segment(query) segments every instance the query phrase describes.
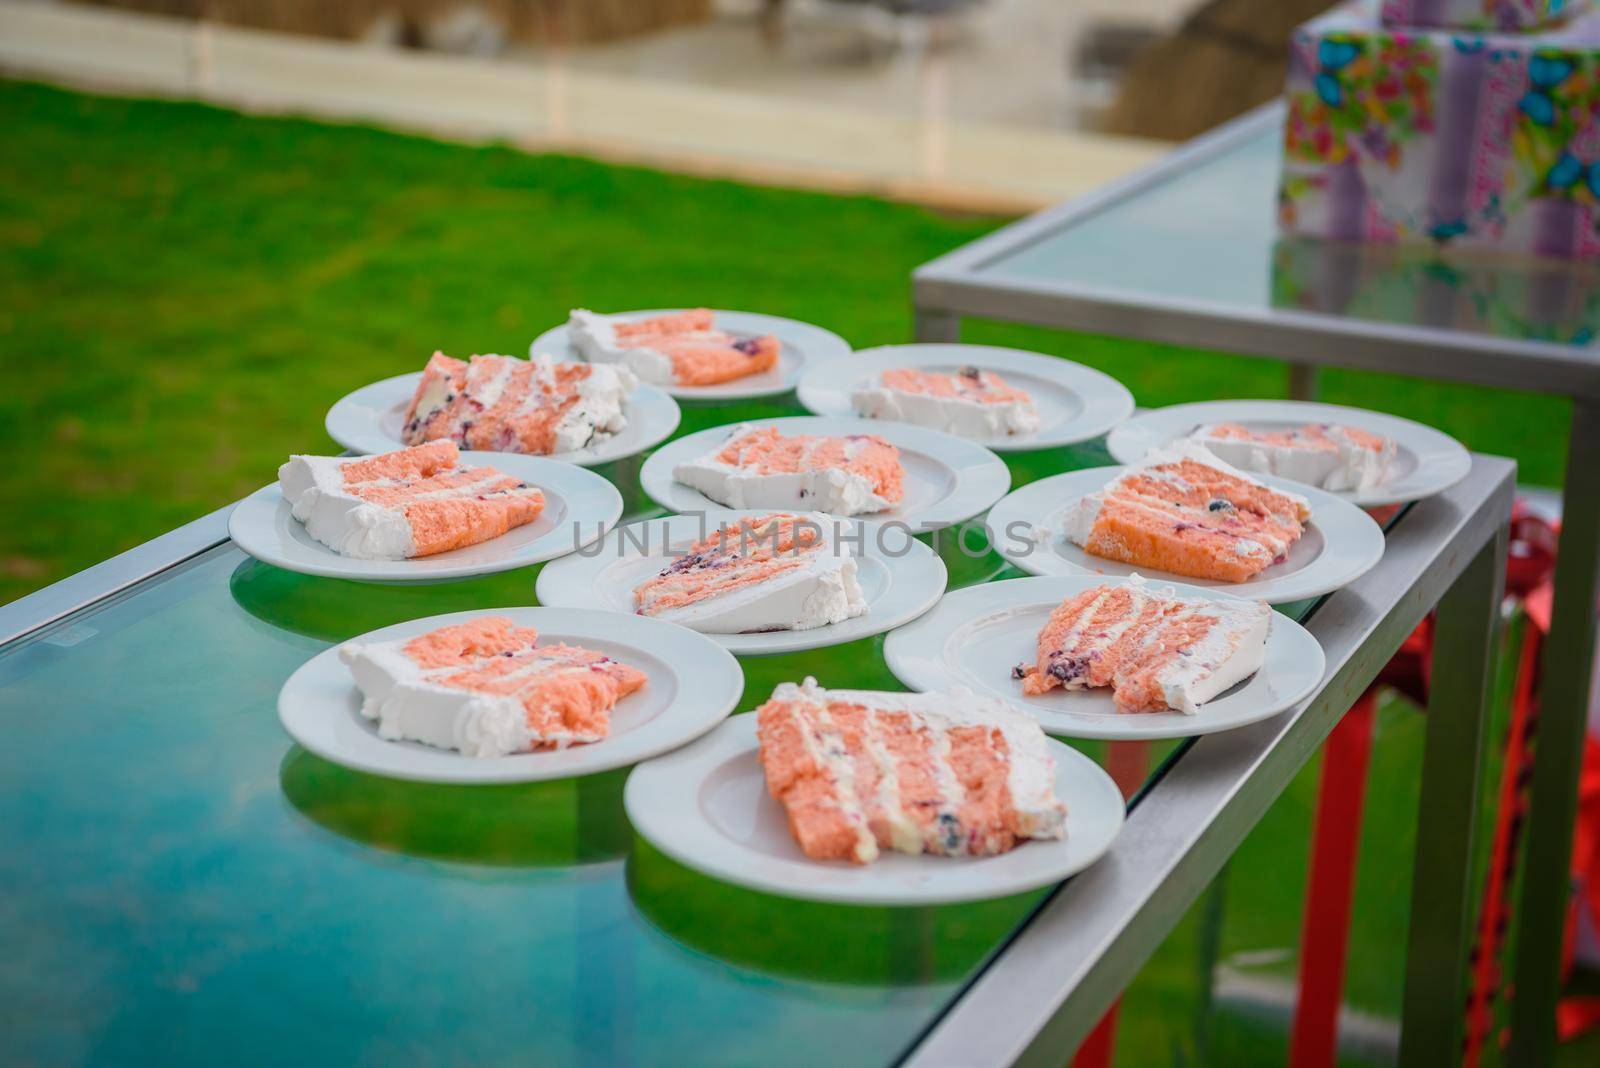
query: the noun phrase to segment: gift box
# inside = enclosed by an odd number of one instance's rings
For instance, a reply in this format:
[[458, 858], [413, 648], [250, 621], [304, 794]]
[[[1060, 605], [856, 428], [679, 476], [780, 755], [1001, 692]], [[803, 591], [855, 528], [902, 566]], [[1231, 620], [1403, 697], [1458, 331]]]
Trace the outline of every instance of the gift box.
[[1291, 42], [1283, 168], [1279, 200], [1280, 228], [1285, 234], [1366, 242], [1419, 242], [1459, 248], [1587, 259], [1600, 259], [1600, 13], [1592, 13], [1549, 32], [1479, 34], [1385, 27], [1373, 2], [1361, 0], [1312, 20], [1296, 31]]
[[1591, 0], [1382, 0], [1381, 21], [1386, 27], [1435, 27], [1485, 31], [1523, 31], [1552, 27], [1586, 14], [1593, 6]]

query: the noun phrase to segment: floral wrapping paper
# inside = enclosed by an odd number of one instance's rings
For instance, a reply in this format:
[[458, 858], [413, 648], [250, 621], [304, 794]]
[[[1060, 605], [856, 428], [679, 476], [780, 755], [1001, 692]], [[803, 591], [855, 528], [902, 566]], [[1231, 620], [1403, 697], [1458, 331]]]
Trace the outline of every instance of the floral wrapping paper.
[[1600, 259], [1600, 13], [1591, 13], [1556, 30], [1535, 33], [1479, 34], [1385, 27], [1370, 0], [1361, 0], [1308, 22], [1293, 34], [1287, 88], [1288, 109], [1279, 204], [1280, 229], [1286, 234], [1368, 242], [1414, 242], [1582, 259]]
[[1384, 26], [1394, 28], [1419, 27], [1437, 27], [1484, 31], [1522, 31], [1551, 27], [1588, 13], [1593, 7], [1592, 0], [1382, 0], [1381, 19]]

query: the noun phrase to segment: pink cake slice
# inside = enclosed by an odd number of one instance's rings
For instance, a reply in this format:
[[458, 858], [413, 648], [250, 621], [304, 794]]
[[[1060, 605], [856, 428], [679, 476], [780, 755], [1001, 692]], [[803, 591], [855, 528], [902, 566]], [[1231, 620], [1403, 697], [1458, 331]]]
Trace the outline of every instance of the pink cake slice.
[[644, 380], [664, 385], [708, 386], [772, 370], [778, 363], [782, 344], [775, 335], [740, 338], [716, 326], [715, 313], [704, 307], [647, 318], [631, 320], [615, 316], [601, 316], [581, 309], [573, 310], [570, 325], [574, 342], [588, 359], [623, 362]]
[[896, 447], [877, 435], [826, 436], [785, 435], [775, 428], [742, 425], [734, 429], [724, 444], [702, 458], [677, 465], [673, 477], [727, 507], [761, 509], [805, 508], [834, 515], [851, 515], [888, 509], [903, 500], [905, 472]]
[[436, 352], [428, 363], [403, 418], [401, 437], [409, 446], [446, 438], [467, 449], [547, 455], [572, 451], [626, 427], [621, 404], [637, 383], [627, 369], [576, 362], [558, 362], [546, 355], [527, 361], [499, 355], [474, 355], [468, 363]]
[[376, 721], [383, 738], [412, 740], [481, 757], [600, 741], [610, 732], [610, 714], [619, 701], [646, 685], [645, 673], [596, 651], [563, 644], [538, 646], [536, 629], [518, 626], [507, 617], [489, 616], [449, 626], [406, 640], [376, 643], [347, 643], [340, 652], [364, 696], [363, 715]]
[[1316, 422], [1280, 430], [1253, 430], [1237, 423], [1223, 423], [1200, 427], [1192, 437], [1223, 461], [1243, 470], [1276, 475], [1335, 492], [1367, 489], [1382, 482], [1398, 450], [1395, 440], [1352, 426]]
[[666, 568], [634, 589], [636, 611], [708, 633], [747, 633], [807, 629], [837, 623], [867, 612], [867, 603], [857, 580], [857, 563], [837, 536], [838, 521], [816, 513], [801, 515], [783, 513], [743, 518], [722, 527], [687, 548]]
[[1145, 568], [1157, 569], [1180, 575], [1234, 582], [1246, 581], [1276, 563], [1282, 563], [1310, 517], [1309, 503], [1299, 495], [1274, 489], [1223, 462], [1196, 443], [1184, 442], [1125, 470], [1102, 489], [1071, 504], [1064, 519], [1065, 534], [1091, 554]]
[[1194, 715], [1200, 705], [1260, 669], [1272, 613], [1264, 603], [1255, 601], [1186, 599], [1170, 589], [1152, 592], [1139, 582], [1094, 587], [1067, 599], [1054, 610], [1038, 636], [1036, 661], [1013, 669], [1025, 695], [1040, 696], [1058, 687], [1074, 690], [1112, 686], [1115, 706], [1121, 712], [1179, 711]]
[[437, 441], [369, 458], [295, 456], [279, 468], [280, 488], [293, 513], [313, 537], [346, 556], [369, 559], [403, 559], [436, 554], [488, 541], [537, 519], [546, 504], [541, 490], [489, 466], [471, 467], [460, 463], [458, 447], [451, 441]]
[[791, 832], [806, 857], [865, 864], [889, 850], [918, 854], [990, 856], [1008, 851], [1030, 838], [1060, 838], [1064, 833], [1065, 808], [1055, 796], [1053, 762], [1038, 723], [999, 702], [971, 696], [823, 690], [808, 678], [802, 685], [782, 683], [757, 713], [761, 763], [770, 795], [783, 806]]

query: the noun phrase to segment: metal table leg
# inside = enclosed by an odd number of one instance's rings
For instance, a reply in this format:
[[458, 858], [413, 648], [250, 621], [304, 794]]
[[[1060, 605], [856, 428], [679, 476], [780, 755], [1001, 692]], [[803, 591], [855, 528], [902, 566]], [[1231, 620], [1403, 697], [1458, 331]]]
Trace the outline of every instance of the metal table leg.
[[1555, 1044], [1555, 1009], [1560, 987], [1559, 966], [1570, 888], [1569, 869], [1596, 636], [1597, 573], [1600, 569], [1600, 400], [1575, 400], [1568, 455], [1551, 627], [1547, 641], [1535, 749], [1518, 928], [1508, 1064], [1544, 1067], [1553, 1061]]
[[962, 318], [959, 314], [941, 310], [916, 307], [914, 311], [914, 336], [916, 341], [925, 343], [942, 342], [959, 342]]
[[1289, 377], [1289, 384], [1288, 388], [1290, 399], [1302, 401], [1314, 401], [1318, 399], [1319, 385], [1319, 369], [1316, 365], [1296, 362], [1292, 362], [1288, 365]]
[[1436, 618], [1414, 864], [1400, 1056], [1402, 1066], [1455, 1062], [1463, 1039], [1473, 913], [1473, 862], [1492, 664], [1503, 593], [1508, 530], [1503, 525], [1439, 602]]

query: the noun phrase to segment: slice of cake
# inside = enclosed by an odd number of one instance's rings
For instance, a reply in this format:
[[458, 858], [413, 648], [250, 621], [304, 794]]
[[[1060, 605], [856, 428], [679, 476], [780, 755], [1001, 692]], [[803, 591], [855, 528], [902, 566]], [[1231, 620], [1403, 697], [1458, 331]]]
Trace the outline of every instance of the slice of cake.
[[802, 515], [782, 514], [742, 518], [690, 546], [667, 568], [634, 589], [636, 613], [656, 617], [706, 633], [726, 634], [813, 629], [863, 615], [868, 607], [857, 579], [857, 562], [839, 536], [838, 520], [814, 512]]
[[906, 368], [887, 369], [851, 394], [852, 406], [861, 416], [907, 422], [973, 438], [999, 437], [1036, 431], [1040, 423], [1032, 399], [1025, 391], [1009, 385], [997, 375], [969, 366], [951, 374]]
[[735, 427], [725, 444], [703, 457], [674, 467], [674, 479], [731, 508], [769, 509], [800, 508], [836, 515], [850, 515], [880, 511], [893, 507], [903, 499], [904, 472], [897, 448], [875, 435], [834, 436], [784, 435], [774, 428], [758, 428], [745, 424]]
[[345, 644], [339, 651], [363, 695], [362, 715], [375, 721], [382, 738], [411, 740], [477, 757], [495, 757], [537, 749], [600, 741], [608, 735], [611, 711], [621, 699], [645, 686], [645, 673], [592, 650], [560, 644], [537, 646], [537, 630], [518, 626], [506, 617], [489, 616], [446, 627], [403, 641]]
[[883, 850], [951, 856], [1000, 854], [1031, 838], [1056, 839], [1065, 834], [1065, 808], [1054, 794], [1054, 763], [1037, 722], [997, 701], [974, 696], [824, 690], [808, 677], [803, 684], [781, 683], [757, 713], [760, 758], [769, 792], [785, 809], [792, 835], [808, 858], [869, 863]]
[[408, 446], [445, 438], [466, 449], [546, 455], [568, 452], [586, 447], [627, 427], [621, 406], [638, 382], [627, 368], [575, 362], [558, 362], [545, 354], [528, 361], [497, 355], [476, 355], [464, 362], [436, 352], [426, 367], [402, 422], [402, 438]]
[[1097, 586], [1067, 599], [1054, 610], [1038, 637], [1036, 663], [1013, 669], [1025, 695], [1039, 696], [1059, 686], [1071, 690], [1110, 686], [1117, 709], [1122, 712], [1177, 711], [1195, 715], [1199, 706], [1253, 674], [1263, 662], [1272, 611], [1262, 602], [1181, 598], [1170, 588], [1152, 590], [1135, 580], [1126, 584]]
[[1282, 563], [1310, 517], [1309, 501], [1299, 495], [1273, 489], [1228, 465], [1197, 444], [1182, 441], [1129, 468], [1103, 488], [1069, 505], [1063, 520], [1065, 535], [1092, 555], [1185, 576], [1236, 582], [1247, 580], [1275, 563]]
[[490, 466], [470, 467], [460, 463], [457, 445], [447, 439], [372, 457], [293, 456], [278, 471], [281, 492], [310, 535], [342, 555], [364, 559], [396, 560], [431, 555], [487, 541], [537, 519], [546, 502], [542, 491]]
[[773, 369], [778, 361], [782, 346], [775, 335], [741, 338], [717, 328], [712, 310], [701, 308], [643, 319], [601, 315], [581, 309], [572, 310], [568, 327], [572, 343], [587, 360], [602, 363], [622, 363], [642, 380], [660, 385], [710, 386]]
[[1365, 490], [1381, 483], [1397, 450], [1395, 441], [1348, 425], [1310, 424], [1284, 430], [1254, 431], [1235, 423], [1220, 423], [1199, 427], [1191, 437], [1223, 461], [1245, 471], [1267, 473], [1331, 491]]

